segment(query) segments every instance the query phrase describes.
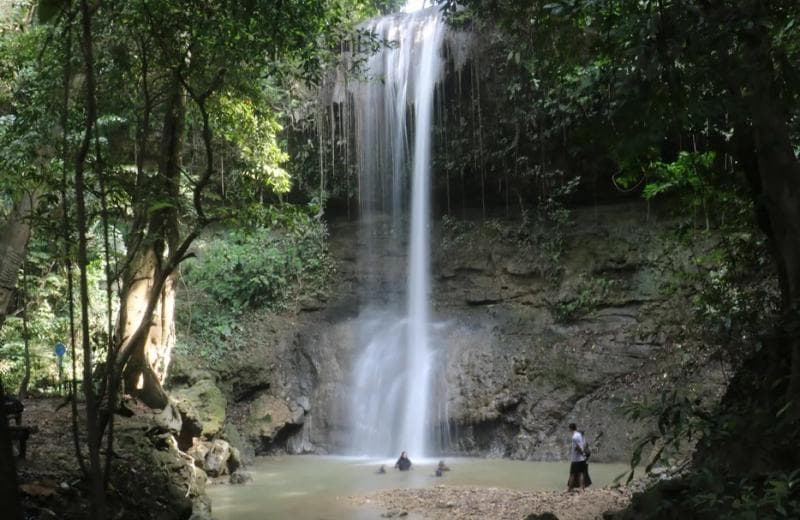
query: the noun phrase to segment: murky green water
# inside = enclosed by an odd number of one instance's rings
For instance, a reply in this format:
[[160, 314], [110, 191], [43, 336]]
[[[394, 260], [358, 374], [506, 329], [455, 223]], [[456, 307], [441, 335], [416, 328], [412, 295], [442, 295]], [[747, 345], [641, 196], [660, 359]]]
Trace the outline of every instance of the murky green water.
[[[569, 463], [528, 462], [494, 459], [461, 458], [445, 460], [452, 469], [440, 478], [434, 477], [435, 460], [413, 465], [412, 471], [400, 472], [392, 469], [394, 460], [379, 461], [338, 457], [306, 456], [260, 458], [248, 470], [254, 477], [253, 482], [240, 486], [213, 486], [208, 491], [212, 499], [213, 517], [217, 520], [334, 520], [379, 518], [380, 512], [354, 508], [346, 497], [363, 495], [382, 489], [424, 487], [440, 484], [507, 488], [512, 489], [565, 490]], [[611, 485], [614, 479], [625, 471], [626, 466], [622, 464], [590, 464], [590, 474], [596, 487]], [[387, 474], [375, 474], [381, 464], [386, 464]]]

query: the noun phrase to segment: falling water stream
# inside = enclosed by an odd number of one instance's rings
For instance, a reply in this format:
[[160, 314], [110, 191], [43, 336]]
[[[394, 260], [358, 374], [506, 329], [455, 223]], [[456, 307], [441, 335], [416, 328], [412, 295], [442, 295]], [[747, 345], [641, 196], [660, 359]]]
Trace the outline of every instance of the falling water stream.
[[[394, 43], [369, 58], [360, 81], [353, 81], [347, 86], [353, 106], [361, 208], [362, 273], [374, 273], [372, 284], [366, 276], [362, 298], [361, 354], [355, 364], [353, 401], [351, 406], [353, 429], [351, 452], [361, 455], [387, 456], [404, 450], [417, 457], [427, 455], [430, 430], [432, 352], [430, 314], [430, 250], [429, 241], [430, 205], [430, 168], [434, 91], [443, 70], [441, 56], [444, 31], [442, 16], [437, 8], [375, 18], [366, 28], [380, 39]], [[386, 261], [393, 256], [407, 259], [406, 265]]]

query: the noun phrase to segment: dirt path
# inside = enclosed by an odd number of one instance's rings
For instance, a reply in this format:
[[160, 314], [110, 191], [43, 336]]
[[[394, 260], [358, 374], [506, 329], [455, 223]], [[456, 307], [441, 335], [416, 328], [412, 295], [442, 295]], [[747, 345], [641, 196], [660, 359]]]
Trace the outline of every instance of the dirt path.
[[604, 512], [622, 510], [630, 501], [630, 494], [627, 490], [596, 489], [573, 493], [565, 492], [519, 491], [506, 489], [451, 486], [440, 485], [432, 488], [418, 489], [397, 489], [384, 491], [362, 497], [353, 497], [355, 504], [384, 509], [383, 517], [401, 517], [404, 512], [420, 514], [425, 518], [446, 520], [465, 519], [521, 520], [531, 514], [552, 513], [560, 520], [582, 520], [601, 519]]

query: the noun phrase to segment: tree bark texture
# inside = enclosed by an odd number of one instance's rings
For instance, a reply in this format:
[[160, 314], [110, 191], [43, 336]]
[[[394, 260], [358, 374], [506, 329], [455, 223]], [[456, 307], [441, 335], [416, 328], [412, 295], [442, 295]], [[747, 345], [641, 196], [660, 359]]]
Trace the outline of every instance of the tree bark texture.
[[[131, 338], [143, 323], [147, 330], [131, 348], [132, 352], [125, 369], [125, 382], [126, 390], [140, 396], [146, 404], [154, 408], [163, 408], [167, 403], [167, 398], [161, 387], [167, 375], [171, 353], [175, 340], [174, 324], [175, 274], [169, 275], [161, 288], [156, 287], [157, 274], [160, 260], [152, 248], [145, 248], [134, 259], [129, 268], [129, 279], [123, 292], [119, 338]], [[158, 302], [152, 311], [148, 311], [148, 303], [154, 291], [159, 291]]]
[[[174, 319], [176, 274], [167, 261], [181, 245], [176, 205], [179, 197], [181, 168], [180, 156], [185, 118], [185, 96], [179, 79], [175, 78], [171, 83], [162, 132], [159, 172], [153, 192], [165, 195], [165, 207], [154, 211], [148, 220], [145, 238], [137, 249], [125, 272], [117, 337], [122, 342], [135, 337], [135, 341], [126, 348], [131, 352], [124, 370], [125, 390], [136, 395], [152, 408], [163, 408], [169, 403], [162, 386], [167, 376], [175, 339]], [[158, 298], [154, 307], [148, 304], [157, 293]], [[135, 334], [142, 324], [147, 333]]]
[[37, 197], [32, 194], [25, 194], [15, 205], [6, 223], [0, 231], [0, 328], [2, 328], [9, 305], [16, 289], [18, 273], [23, 263], [31, 233], [31, 219], [36, 207]]
[[[762, 227], [766, 226], [778, 272], [783, 314], [772, 335], [766, 340], [767, 345], [780, 351], [778, 362], [790, 367], [788, 391], [788, 399], [796, 401], [800, 394], [800, 162], [795, 155], [791, 140], [787, 109], [777, 82], [768, 35], [758, 32], [753, 37], [750, 58], [753, 70], [749, 77], [749, 93], [746, 97], [752, 119], [754, 146], [759, 175], [757, 189], [760, 189], [760, 203], [767, 218], [761, 220]], [[800, 404], [794, 404], [794, 413], [800, 418]]]

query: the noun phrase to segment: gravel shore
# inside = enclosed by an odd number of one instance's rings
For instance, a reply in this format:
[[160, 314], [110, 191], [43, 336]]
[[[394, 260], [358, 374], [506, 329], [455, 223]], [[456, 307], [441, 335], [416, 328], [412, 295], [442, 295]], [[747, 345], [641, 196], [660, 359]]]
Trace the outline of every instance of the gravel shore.
[[405, 516], [410, 513], [428, 519], [464, 519], [521, 520], [532, 514], [553, 513], [560, 520], [582, 520], [601, 519], [604, 512], [622, 510], [630, 502], [630, 491], [623, 489], [594, 489], [571, 493], [564, 491], [523, 491], [504, 489], [438, 485], [432, 488], [387, 490], [361, 497], [351, 497], [356, 504], [386, 511], [381, 515], [388, 518]]

